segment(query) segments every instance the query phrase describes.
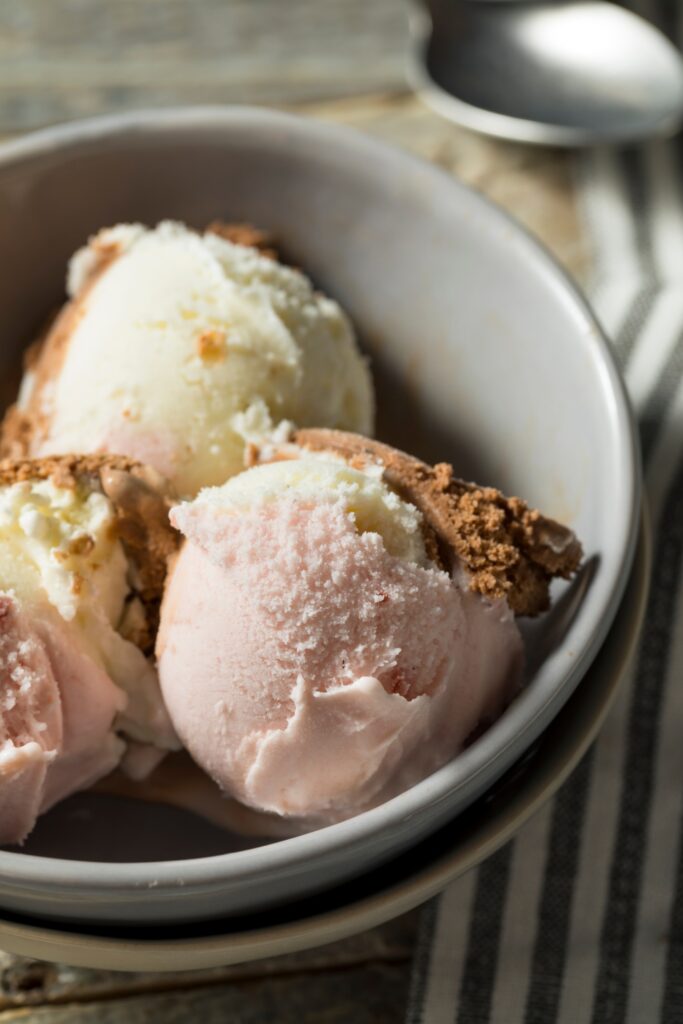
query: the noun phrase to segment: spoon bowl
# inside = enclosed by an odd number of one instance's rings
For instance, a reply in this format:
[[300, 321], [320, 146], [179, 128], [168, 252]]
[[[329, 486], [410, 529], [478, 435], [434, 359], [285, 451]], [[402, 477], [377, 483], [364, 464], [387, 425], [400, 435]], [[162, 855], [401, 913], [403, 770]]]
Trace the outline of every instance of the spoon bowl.
[[498, 0], [432, 0], [415, 14], [413, 29], [415, 41], [414, 82], [428, 103], [448, 118], [475, 130], [503, 138], [546, 145], [567, 146], [632, 142], [649, 136], [673, 134], [683, 120], [683, 58], [659, 30], [631, 12], [605, 0], [556, 0], [544, 2]]

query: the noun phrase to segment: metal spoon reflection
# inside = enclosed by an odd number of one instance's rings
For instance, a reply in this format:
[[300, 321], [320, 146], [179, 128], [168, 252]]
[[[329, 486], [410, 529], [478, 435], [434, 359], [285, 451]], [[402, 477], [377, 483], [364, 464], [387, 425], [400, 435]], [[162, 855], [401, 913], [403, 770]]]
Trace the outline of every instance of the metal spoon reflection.
[[430, 0], [414, 14], [412, 29], [415, 42], [413, 73], [416, 86], [430, 105], [450, 119], [478, 131], [504, 138], [547, 145], [568, 146], [631, 142], [648, 136], [672, 134], [683, 120], [683, 58], [661, 32], [637, 15], [605, 0], [560, 0], [533, 3], [521, 0]]

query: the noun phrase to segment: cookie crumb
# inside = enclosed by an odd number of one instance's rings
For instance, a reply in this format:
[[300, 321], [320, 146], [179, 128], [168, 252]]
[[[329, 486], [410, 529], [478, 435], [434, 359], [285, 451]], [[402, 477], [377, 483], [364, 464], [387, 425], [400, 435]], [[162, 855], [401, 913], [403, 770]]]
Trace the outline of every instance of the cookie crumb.
[[226, 340], [227, 336], [225, 330], [218, 328], [206, 328], [199, 333], [196, 339], [196, 346], [199, 357], [204, 362], [209, 364], [223, 361], [226, 356]]
[[314, 451], [328, 451], [342, 456], [352, 465], [381, 464], [385, 481], [403, 498], [416, 506], [423, 516], [424, 535], [427, 554], [440, 568], [450, 571], [459, 563], [468, 575], [470, 588], [491, 600], [506, 598], [514, 614], [533, 617], [547, 610], [550, 604], [549, 585], [554, 577], [569, 578], [577, 571], [582, 559], [582, 546], [570, 529], [532, 509], [520, 498], [505, 496], [495, 488], [479, 486], [456, 478], [451, 465], [443, 462], [432, 466], [381, 443], [348, 433], [322, 429], [305, 429], [294, 433], [293, 444]]
[[278, 252], [274, 246], [273, 237], [267, 232], [248, 223], [234, 222], [226, 222], [218, 219], [209, 223], [205, 229], [206, 233], [214, 234], [232, 243], [256, 249], [263, 255], [274, 260], [278, 260]]

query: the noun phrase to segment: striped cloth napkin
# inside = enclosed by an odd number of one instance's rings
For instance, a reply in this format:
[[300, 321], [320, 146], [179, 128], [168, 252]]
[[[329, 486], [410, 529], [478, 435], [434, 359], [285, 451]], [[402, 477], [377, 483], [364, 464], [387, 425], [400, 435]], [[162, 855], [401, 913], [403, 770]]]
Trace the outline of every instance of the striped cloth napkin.
[[[615, 706], [597, 742], [552, 802], [536, 815], [510, 843], [475, 870], [455, 882], [424, 910], [407, 1017], [409, 1024], [643, 1024], [683, 1022], [683, 390], [683, 144], [680, 140], [621, 151], [596, 151], [577, 157], [580, 202], [594, 251], [595, 279], [590, 297], [615, 350], [640, 421], [647, 489], [655, 537], [652, 588], [640, 646]], [[668, 4], [669, 15], [679, 14], [683, 23], [683, 5]]]

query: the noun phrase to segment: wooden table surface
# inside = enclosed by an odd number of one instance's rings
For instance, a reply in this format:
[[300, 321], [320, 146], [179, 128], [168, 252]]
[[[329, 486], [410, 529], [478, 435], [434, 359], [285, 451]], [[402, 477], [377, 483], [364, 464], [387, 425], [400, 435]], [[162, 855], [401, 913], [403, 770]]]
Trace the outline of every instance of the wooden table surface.
[[[409, 53], [408, 6], [397, 0], [4, 0], [0, 7], [0, 134], [7, 136], [52, 123], [107, 111], [188, 103], [256, 103], [285, 108], [352, 126], [425, 157], [499, 202], [545, 242], [571, 272], [581, 279], [588, 257], [581, 243], [573, 200], [571, 163], [563, 153], [496, 142], [455, 127], [430, 112], [408, 89], [404, 72]], [[235, 967], [170, 975], [81, 970], [0, 954], [0, 1024], [16, 1021], [136, 1024], [160, 1020], [168, 1024], [229, 1022], [390, 1024], [403, 1019], [418, 913], [414, 912], [362, 935], [312, 951]]]

